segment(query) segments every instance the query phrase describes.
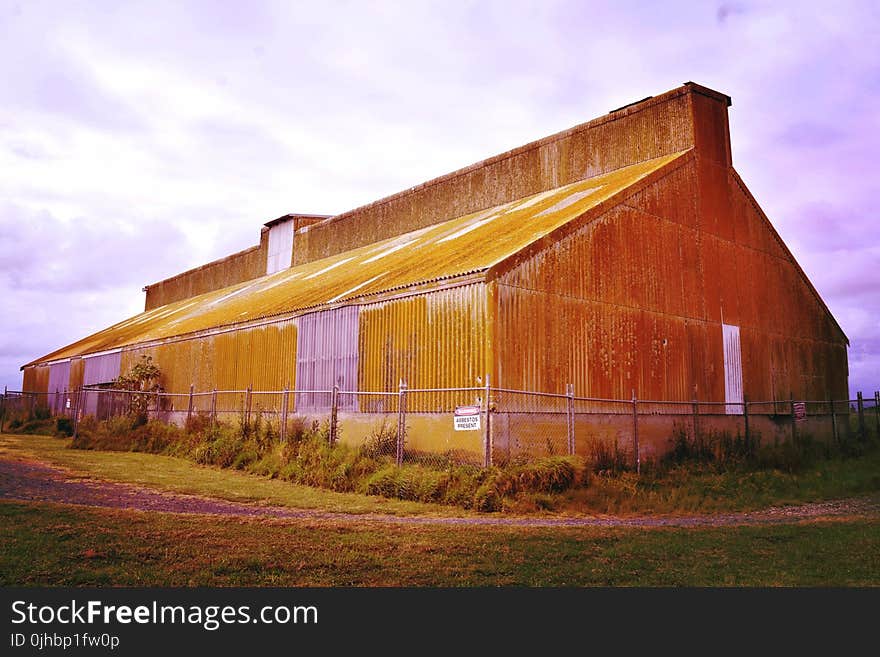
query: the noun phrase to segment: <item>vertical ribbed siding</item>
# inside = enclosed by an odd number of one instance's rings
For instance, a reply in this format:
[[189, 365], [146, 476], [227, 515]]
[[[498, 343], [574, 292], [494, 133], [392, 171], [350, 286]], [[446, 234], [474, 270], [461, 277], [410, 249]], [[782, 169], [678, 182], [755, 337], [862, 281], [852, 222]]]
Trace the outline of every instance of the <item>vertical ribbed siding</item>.
[[84, 357], [85, 365], [84, 364], [83, 384], [87, 386], [105, 384], [113, 382], [120, 375], [121, 355], [121, 351], [117, 351], [112, 353]]
[[295, 385], [297, 328], [295, 319], [286, 319], [271, 324], [169, 342], [144, 348], [126, 349], [123, 358], [123, 370], [127, 371], [144, 355], [150, 355], [162, 373], [161, 382], [167, 392], [182, 394], [188, 393], [191, 384], [196, 391], [225, 390], [244, 390], [250, 387], [256, 391], [274, 391]]
[[85, 361], [80, 357], [72, 357], [70, 363], [69, 390], [78, 390], [83, 384]]
[[[409, 388], [467, 387], [477, 385], [476, 378], [486, 375], [486, 287], [482, 282], [362, 306], [360, 314], [360, 346], [359, 389], [371, 391], [395, 391], [401, 379], [406, 381]], [[430, 398], [422, 394], [419, 398], [420, 407], [411, 410], [435, 410], [445, 405], [443, 394]]]
[[[298, 318], [298, 327], [296, 361], [296, 375], [297, 387], [302, 390], [329, 390], [336, 386], [345, 391], [358, 391], [358, 356], [359, 306], [350, 306], [307, 314]], [[326, 395], [317, 397], [307, 395], [298, 397], [297, 408], [304, 409], [317, 405], [327, 405]], [[356, 406], [355, 396], [346, 396], [343, 400], [346, 407], [352, 409]]]
[[33, 366], [26, 367], [23, 372], [23, 380], [22, 389], [24, 392], [45, 393], [48, 391], [49, 377], [50, 370], [48, 365], [41, 364]]
[[68, 389], [70, 376], [70, 360], [51, 364], [50, 369], [48, 385], [48, 390], [50, 393], [61, 392]]
[[50, 368], [48, 384], [49, 400], [49, 406], [53, 413], [61, 413], [64, 409], [66, 398], [64, 392], [68, 390], [69, 384], [71, 364], [69, 360], [63, 362], [50, 364]]

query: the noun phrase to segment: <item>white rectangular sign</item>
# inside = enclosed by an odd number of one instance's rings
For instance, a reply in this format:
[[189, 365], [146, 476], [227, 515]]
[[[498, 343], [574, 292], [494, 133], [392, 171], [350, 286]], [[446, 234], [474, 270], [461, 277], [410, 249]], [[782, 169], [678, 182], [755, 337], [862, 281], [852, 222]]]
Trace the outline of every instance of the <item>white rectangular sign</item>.
[[481, 426], [480, 419], [480, 406], [463, 406], [455, 408], [454, 425], [454, 431], [475, 431], [480, 430]]

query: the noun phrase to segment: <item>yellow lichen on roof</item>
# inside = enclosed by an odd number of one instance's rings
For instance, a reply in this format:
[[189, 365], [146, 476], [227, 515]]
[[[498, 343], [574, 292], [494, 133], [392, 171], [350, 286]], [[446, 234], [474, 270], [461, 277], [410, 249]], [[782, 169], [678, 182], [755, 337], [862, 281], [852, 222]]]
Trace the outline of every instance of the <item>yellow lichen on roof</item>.
[[34, 364], [248, 322], [278, 315], [294, 314], [330, 304], [339, 304], [406, 287], [485, 271], [679, 158], [682, 152], [644, 162], [440, 223], [343, 253], [225, 288], [162, 306], [135, 316], [39, 359]]

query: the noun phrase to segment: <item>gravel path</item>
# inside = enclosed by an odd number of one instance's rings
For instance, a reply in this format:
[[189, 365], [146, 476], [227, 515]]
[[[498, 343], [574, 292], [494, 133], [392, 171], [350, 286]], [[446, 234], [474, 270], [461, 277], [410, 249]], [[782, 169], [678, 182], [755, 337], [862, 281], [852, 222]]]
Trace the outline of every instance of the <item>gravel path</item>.
[[880, 518], [880, 499], [850, 499], [774, 508], [753, 512], [735, 512], [700, 515], [628, 516], [589, 515], [573, 517], [511, 517], [507, 516], [439, 517], [399, 516], [383, 514], [349, 514], [240, 503], [211, 498], [165, 492], [140, 486], [73, 476], [62, 470], [39, 462], [0, 459], [0, 499], [62, 503], [96, 507], [191, 514], [208, 514], [224, 516], [290, 519], [319, 519], [352, 522], [377, 522], [428, 525], [531, 527], [698, 527], [790, 523], [822, 518], [861, 517]]

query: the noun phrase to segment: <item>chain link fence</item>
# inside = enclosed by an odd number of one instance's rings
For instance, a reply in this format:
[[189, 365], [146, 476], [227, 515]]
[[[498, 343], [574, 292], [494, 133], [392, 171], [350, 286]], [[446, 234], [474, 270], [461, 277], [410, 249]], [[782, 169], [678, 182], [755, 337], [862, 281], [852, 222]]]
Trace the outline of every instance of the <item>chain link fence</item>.
[[554, 455], [579, 455], [602, 467], [639, 469], [644, 461], [660, 458], [680, 441], [714, 437], [767, 444], [810, 439], [839, 442], [880, 438], [880, 393], [843, 400], [786, 400], [737, 402], [673, 401], [602, 399], [576, 396], [572, 385], [562, 394], [484, 387], [409, 389], [404, 382], [394, 391], [293, 390], [271, 391], [237, 390], [191, 391], [187, 393], [135, 392], [96, 386], [50, 393], [5, 391], [0, 399], [0, 430], [26, 430], [30, 424], [68, 417], [75, 432], [80, 421], [89, 415], [100, 421], [134, 413], [183, 427], [191, 420], [259, 428], [282, 441], [297, 427], [322, 426], [332, 444], [340, 442], [365, 449], [378, 456], [389, 457], [399, 464], [410, 463], [439, 468], [460, 464], [484, 466], [523, 462]]

